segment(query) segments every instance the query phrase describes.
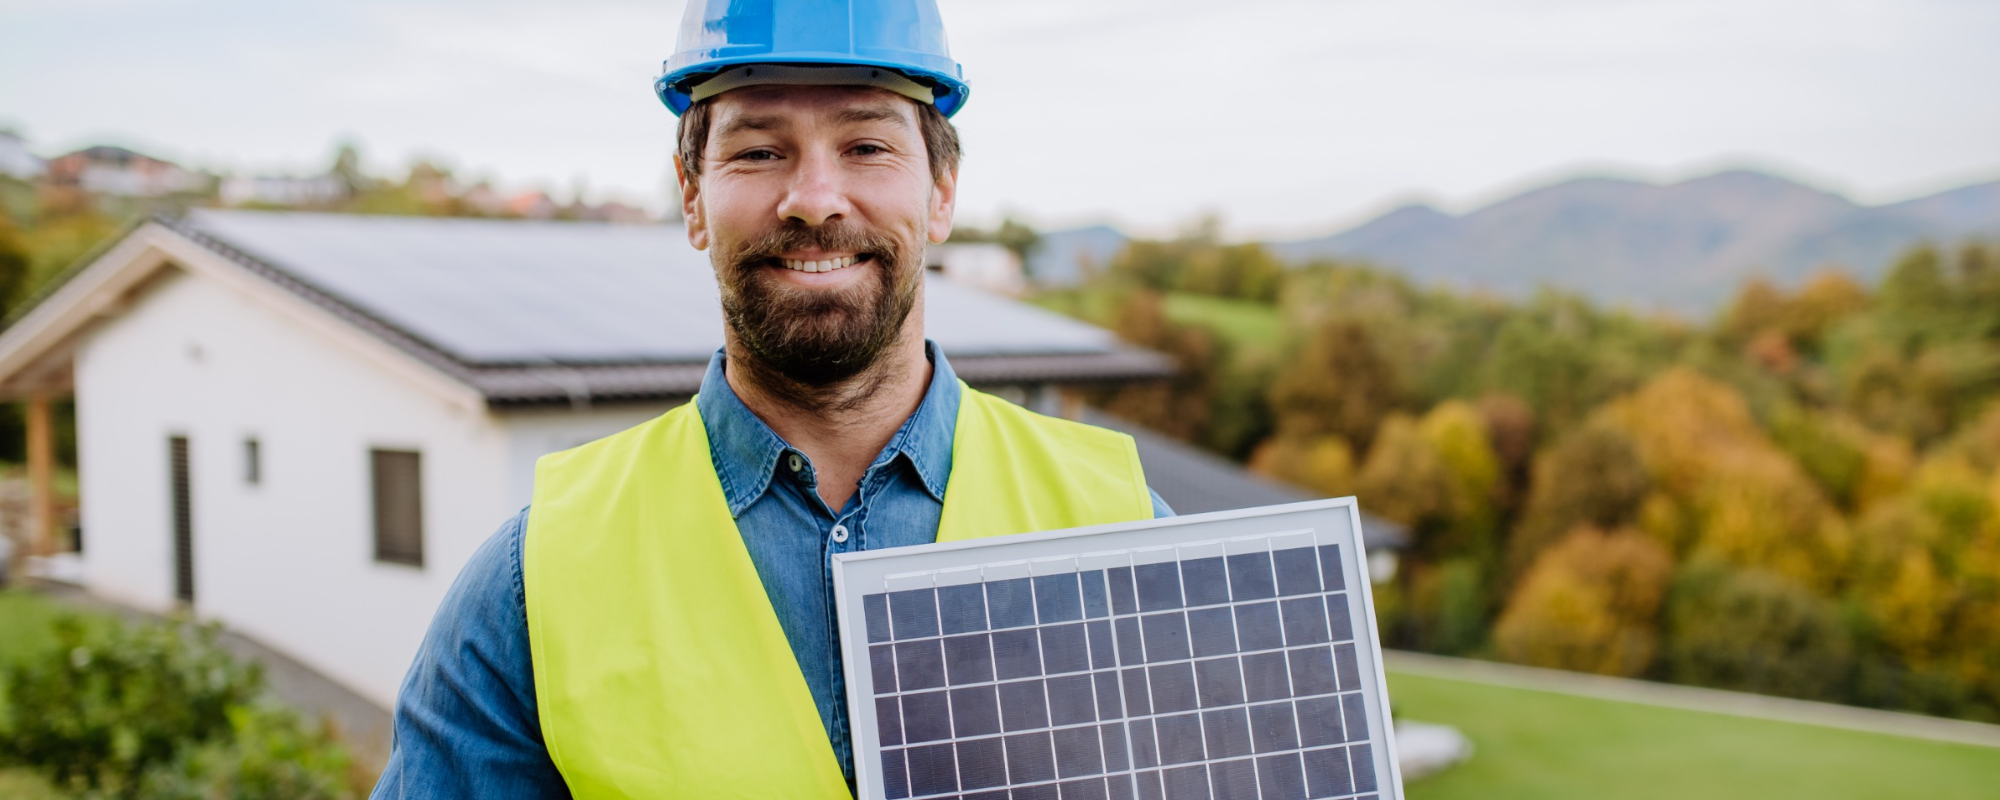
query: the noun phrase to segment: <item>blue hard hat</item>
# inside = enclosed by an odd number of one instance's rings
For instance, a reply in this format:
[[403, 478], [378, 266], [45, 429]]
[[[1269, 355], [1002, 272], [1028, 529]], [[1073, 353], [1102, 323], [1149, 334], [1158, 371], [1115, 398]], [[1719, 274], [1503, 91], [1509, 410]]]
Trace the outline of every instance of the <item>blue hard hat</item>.
[[663, 63], [663, 73], [653, 84], [660, 99], [678, 116], [692, 104], [691, 89], [703, 79], [733, 66], [753, 64], [841, 65], [891, 68], [932, 88], [935, 107], [948, 118], [963, 106], [968, 92], [960, 65], [950, 57], [943, 24], [935, 0], [689, 0], [674, 54]]

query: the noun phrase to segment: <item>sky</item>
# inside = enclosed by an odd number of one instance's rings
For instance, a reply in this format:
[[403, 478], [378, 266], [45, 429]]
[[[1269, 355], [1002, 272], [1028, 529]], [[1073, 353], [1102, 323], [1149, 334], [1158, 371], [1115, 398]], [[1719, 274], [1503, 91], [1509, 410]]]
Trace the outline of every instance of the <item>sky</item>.
[[[960, 219], [984, 225], [1010, 214], [1046, 229], [1106, 221], [1140, 233], [1167, 233], [1204, 214], [1219, 214], [1233, 236], [1283, 238], [1336, 231], [1411, 200], [1460, 212], [1563, 177], [1604, 174], [1670, 182], [1736, 166], [1773, 170], [1872, 205], [2000, 177], [1999, 2], [1966, 0], [937, 0], [973, 91], [957, 123], [968, 153], [960, 179]], [[325, 168], [338, 141], [357, 141], [374, 171], [398, 173], [420, 154], [506, 187], [664, 206], [674, 118], [651, 94], [650, 81], [673, 50], [682, 1], [356, 0], [276, 3], [256, 0], [0, 0], [0, 125], [17, 129], [44, 156], [95, 143], [122, 144], [191, 165], [241, 173], [309, 173]]]

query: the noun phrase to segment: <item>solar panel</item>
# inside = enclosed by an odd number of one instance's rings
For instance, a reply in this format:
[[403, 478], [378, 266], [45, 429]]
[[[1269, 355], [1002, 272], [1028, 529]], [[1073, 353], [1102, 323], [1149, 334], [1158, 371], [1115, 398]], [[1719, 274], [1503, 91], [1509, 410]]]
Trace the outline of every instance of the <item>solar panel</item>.
[[1308, 798], [1401, 798], [1357, 511], [1350, 498], [833, 556], [859, 796], [868, 800], [1304, 800]]

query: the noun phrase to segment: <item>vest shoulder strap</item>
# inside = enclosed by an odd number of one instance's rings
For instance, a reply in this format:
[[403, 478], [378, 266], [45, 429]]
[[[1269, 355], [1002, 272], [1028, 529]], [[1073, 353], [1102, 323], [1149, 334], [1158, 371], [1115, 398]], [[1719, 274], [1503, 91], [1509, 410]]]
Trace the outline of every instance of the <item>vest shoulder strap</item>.
[[953, 458], [938, 539], [948, 541], [1152, 518], [1153, 506], [1134, 441], [1129, 435], [1072, 421], [1042, 415], [961, 384], [961, 405], [954, 433]]

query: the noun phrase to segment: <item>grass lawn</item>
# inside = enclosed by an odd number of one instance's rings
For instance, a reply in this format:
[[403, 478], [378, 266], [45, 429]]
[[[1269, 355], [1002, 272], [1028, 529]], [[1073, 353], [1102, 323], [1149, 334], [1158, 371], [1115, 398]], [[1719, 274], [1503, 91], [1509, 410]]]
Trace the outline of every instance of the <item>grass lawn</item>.
[[0, 667], [10, 666], [26, 659], [37, 657], [56, 645], [52, 622], [57, 617], [65, 613], [65, 609], [46, 598], [21, 590], [0, 591]]
[[1392, 704], [1400, 717], [1455, 725], [1476, 744], [1473, 760], [1407, 788], [1410, 800], [1620, 798], [1624, 800], [1762, 798], [1924, 798], [1938, 800], [2000, 797], [2000, 749], [1745, 718], [1392, 673], [1389, 677]]
[[1275, 355], [1284, 342], [1284, 321], [1276, 307], [1255, 302], [1185, 293], [1174, 293], [1166, 296], [1164, 309], [1168, 318], [1178, 323], [1204, 327], [1231, 344], [1240, 352], [1254, 357]]

